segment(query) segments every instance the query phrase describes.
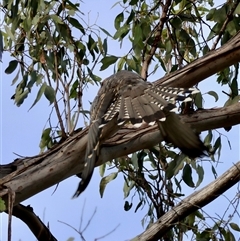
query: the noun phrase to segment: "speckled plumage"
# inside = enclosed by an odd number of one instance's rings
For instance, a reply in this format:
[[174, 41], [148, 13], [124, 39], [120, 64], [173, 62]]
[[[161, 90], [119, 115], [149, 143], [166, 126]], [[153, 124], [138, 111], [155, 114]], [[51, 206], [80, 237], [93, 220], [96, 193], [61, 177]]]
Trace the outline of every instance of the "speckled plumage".
[[177, 109], [175, 105], [175, 101], [191, 101], [191, 98], [186, 95], [199, 92], [194, 88], [185, 89], [161, 86], [157, 86], [151, 83], [144, 81], [139, 75], [129, 71], [121, 71], [104, 80], [98, 93], [92, 104], [91, 111], [91, 121], [88, 136], [88, 140], [85, 158], [85, 166], [81, 176], [82, 179], [74, 196], [75, 197], [79, 196], [85, 189], [90, 181], [99, 154], [101, 137], [102, 130], [104, 126], [112, 124], [111, 130], [109, 130], [109, 137], [126, 123], [130, 122], [138, 128], [143, 123], [154, 124], [156, 121], [165, 140], [172, 143], [180, 149], [186, 154], [191, 157], [196, 157], [201, 156], [206, 148], [201, 141], [196, 133], [192, 130], [190, 126], [180, 121], [176, 113], [174, 113]]

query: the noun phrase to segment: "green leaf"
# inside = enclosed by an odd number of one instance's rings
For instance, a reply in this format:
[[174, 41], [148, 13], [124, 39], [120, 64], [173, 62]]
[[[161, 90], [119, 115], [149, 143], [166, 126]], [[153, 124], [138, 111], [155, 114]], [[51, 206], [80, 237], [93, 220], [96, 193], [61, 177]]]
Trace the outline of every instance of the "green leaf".
[[96, 82], [94, 83], [97, 83], [101, 81], [101, 78], [98, 76], [93, 74], [91, 70], [87, 67], [88, 73], [91, 78]]
[[195, 184], [193, 183], [192, 174], [192, 169], [189, 164], [187, 164], [184, 166], [183, 173], [182, 177], [184, 182], [190, 187], [195, 187]]
[[42, 152], [45, 148], [46, 147], [51, 147], [52, 139], [50, 135], [51, 131], [51, 128], [45, 128], [47, 129], [43, 130], [40, 143], [39, 146]]
[[107, 176], [102, 178], [100, 182], [100, 189], [99, 187], [100, 196], [103, 197], [103, 194], [107, 184], [111, 181], [115, 179], [117, 177], [118, 173], [117, 172], [113, 172], [115, 173], [112, 173]]
[[99, 27], [107, 36], [112, 37], [112, 36], [108, 31], [103, 28]]
[[85, 65], [89, 65], [89, 60], [87, 59], [83, 59], [82, 63]]
[[131, 12], [128, 17], [126, 21], [126, 24], [129, 25], [134, 18], [136, 13], [134, 10], [131, 10]]
[[219, 32], [222, 26], [221, 24], [217, 23], [212, 27], [212, 28], [210, 33], [207, 38], [207, 42], [208, 41], [215, 37]]
[[212, 136], [212, 132], [213, 131], [209, 130], [207, 135], [204, 140], [204, 144], [207, 145], [209, 145], [211, 143], [213, 135]]
[[135, 170], [138, 170], [139, 169], [138, 162], [138, 157], [137, 153], [133, 153], [131, 158], [131, 162], [133, 165]]
[[14, 72], [18, 65], [18, 61], [17, 60], [14, 60], [10, 61], [8, 66], [5, 70], [6, 75], [7, 74], [12, 74], [10, 73]]
[[214, 151], [216, 151], [221, 145], [221, 137], [219, 136], [216, 141], [214, 145]]
[[125, 177], [125, 180], [123, 190], [124, 194], [124, 198], [128, 197], [132, 188], [134, 187], [135, 183], [134, 181], [128, 181]]
[[22, 92], [22, 90], [17, 91], [15, 95], [15, 104], [19, 107], [24, 101], [27, 97], [29, 93], [29, 91], [27, 88], [26, 90]]
[[212, 168], [212, 173], [213, 173], [215, 180], [218, 176], [217, 173], [213, 165], [212, 164], [211, 170]]
[[49, 100], [50, 104], [50, 105], [54, 102], [55, 98], [55, 93], [54, 89], [50, 86], [46, 85], [44, 92], [45, 97]]
[[66, 240], [68, 241], [74, 241], [76, 239], [72, 237], [71, 237]]
[[215, 98], [215, 102], [217, 102], [219, 98], [217, 93], [214, 91], [211, 91], [207, 92], [207, 93]]
[[108, 50], [107, 39], [106, 37], [103, 42], [103, 44], [104, 56], [106, 56]]
[[103, 58], [100, 62], [102, 63], [102, 65], [100, 69], [101, 71], [106, 69], [107, 68], [111, 65], [115, 63], [118, 59], [118, 57], [111, 55], [112, 56], [107, 56]]
[[186, 156], [183, 154], [182, 153], [179, 157], [179, 155], [174, 158], [175, 159], [171, 162], [169, 164], [166, 171], [166, 176], [169, 180], [170, 179], [174, 176], [177, 175], [179, 171], [183, 168], [185, 159], [186, 159]]
[[177, 16], [178, 17], [174, 17], [173, 20], [172, 18], [170, 22], [175, 29], [180, 29], [182, 26], [182, 22], [181, 18]]
[[63, 23], [60, 17], [55, 14], [51, 14], [50, 16], [53, 20], [54, 22], [59, 24], [63, 24]]
[[[231, 94], [232, 98], [236, 97], [238, 94], [238, 88], [239, 90], [238, 86], [238, 82], [237, 78], [234, 78], [232, 81], [230, 86], [232, 94], [231, 92]], [[238, 74], [238, 66], [236, 66], [236, 71]]]
[[230, 227], [234, 230], [240, 232], [240, 227], [235, 223], [229, 223]]
[[196, 184], [196, 188], [202, 183], [204, 176], [204, 170], [202, 166], [198, 165], [196, 169], [196, 171], [198, 175], [198, 180]]
[[202, 102], [203, 98], [202, 99], [202, 95], [200, 92], [196, 94], [194, 99], [195, 105], [198, 106], [196, 107], [200, 109], [203, 108]]
[[45, 84], [47, 83], [43, 83], [38, 92], [36, 98], [34, 102], [30, 108], [29, 110], [39, 101], [41, 97], [44, 92], [47, 85]]
[[2, 212], [6, 210], [6, 206], [4, 201], [3, 201], [1, 197], [0, 198], [0, 212]]
[[79, 29], [85, 36], [85, 31], [83, 27], [77, 19], [70, 17], [68, 18], [70, 23], [76, 28]]
[[166, 54], [170, 54], [172, 50], [172, 44], [170, 39], [167, 39], [166, 42], [165, 47], [166, 45]]
[[10, 28], [6, 25], [4, 25], [4, 27], [8, 37], [10, 37], [10, 38], [13, 42], [15, 39], [15, 38]]
[[103, 177], [106, 169], [106, 163], [105, 163], [99, 166], [99, 172], [101, 177]]
[[124, 57], [123, 57], [119, 59], [117, 66], [117, 70], [119, 71], [123, 69], [123, 66], [125, 62], [126, 62]]
[[136, 213], [138, 209], [142, 206], [143, 202], [142, 200], [141, 200], [136, 207], [134, 212]]
[[14, 85], [18, 79], [19, 78], [20, 68], [17, 73], [17, 74], [12, 81], [11, 85]]
[[209, 12], [206, 16], [206, 19], [210, 21], [212, 21], [215, 14], [216, 8], [212, 8], [212, 10], [211, 8]]
[[125, 211], [129, 211], [131, 208], [133, 204], [131, 203], [130, 205], [128, 201], [125, 201], [124, 208]]
[[120, 27], [121, 21], [122, 23], [124, 19], [124, 15], [122, 11], [121, 13], [116, 16], [114, 23], [115, 28], [117, 31]]
[[121, 38], [119, 37], [123, 38], [123, 36], [127, 36], [126, 35], [129, 31], [129, 25], [124, 24], [122, 27], [120, 27], [114, 35], [113, 38], [116, 39]]

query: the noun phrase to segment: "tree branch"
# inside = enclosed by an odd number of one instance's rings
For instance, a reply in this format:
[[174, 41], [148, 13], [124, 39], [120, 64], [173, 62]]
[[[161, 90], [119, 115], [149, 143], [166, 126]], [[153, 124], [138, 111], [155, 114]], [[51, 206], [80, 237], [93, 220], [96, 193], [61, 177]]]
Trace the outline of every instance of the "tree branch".
[[33, 211], [33, 210], [34, 209], [29, 206], [25, 206], [21, 204], [19, 204], [15, 206], [14, 205], [12, 214], [16, 217], [22, 220], [29, 228], [35, 236], [36, 237], [38, 241], [57, 241], [57, 240], [51, 233], [48, 227], [45, 226], [45, 225]]
[[155, 81], [157, 85], [162, 84], [167, 86], [180, 87], [191, 87], [196, 84], [202, 81], [206, 78], [236, 63], [240, 62], [240, 31], [225, 44], [217, 50], [211, 51], [207, 54], [200, 58], [192, 62], [183, 68], [172, 73], [162, 78]]
[[176, 206], [171, 210], [164, 215], [159, 219], [144, 232], [130, 241], [156, 241], [158, 240], [180, 220], [181, 220], [193, 212], [203, 207], [217, 198], [235, 184], [240, 181], [240, 161], [222, 175], [205, 187], [200, 190], [195, 192], [183, 200]]
[[[0, 179], [0, 185], [9, 187], [16, 192], [15, 205], [43, 190], [64, 180], [65, 179], [82, 171], [84, 162], [85, 151], [87, 140], [87, 129], [85, 129], [54, 149], [47, 152], [39, 156], [22, 159], [17, 160], [11, 164], [1, 166], [1, 170], [5, 173], [3, 169], [12, 170], [8, 167], [11, 165], [15, 166], [16, 171], [15, 171]], [[102, 146], [99, 160], [97, 164], [98, 165], [118, 157], [123, 156], [142, 149], [149, 148], [157, 144], [164, 139], [162, 137], [156, 125], [151, 127], [135, 129], [127, 128], [123, 128], [106, 142]], [[182, 116], [183, 121], [189, 123], [195, 128], [200, 131], [218, 128], [225, 126], [240, 124], [240, 103], [237, 104], [223, 108], [208, 110], [202, 110], [188, 116]], [[3, 188], [0, 194], [4, 200], [7, 200], [7, 189]]]
[[[16, 194], [15, 205], [20, 202], [71, 176], [81, 172], [83, 168], [85, 150], [86, 146], [88, 128], [75, 135], [67, 139], [64, 143], [57, 145], [54, 149], [50, 150], [42, 155], [17, 160], [11, 164], [0, 166], [0, 171], [5, 175], [11, 171], [9, 175], [3, 177], [0, 181], [0, 194], [6, 202], [8, 192], [6, 187], [10, 187]], [[155, 84], [163, 83], [167, 85], [187, 87], [193, 85], [207, 77], [235, 63], [240, 62], [240, 31], [236, 36], [230, 40], [227, 44], [188, 65], [180, 70], [161, 79]], [[123, 128], [102, 146], [100, 158], [97, 165], [101, 164], [114, 158], [126, 155], [135, 151], [153, 146], [163, 140], [156, 126], [138, 129]], [[235, 125], [240, 123], [240, 103], [227, 107], [216, 109], [198, 111], [191, 115], [182, 117], [184, 122], [187, 122], [200, 131]]]

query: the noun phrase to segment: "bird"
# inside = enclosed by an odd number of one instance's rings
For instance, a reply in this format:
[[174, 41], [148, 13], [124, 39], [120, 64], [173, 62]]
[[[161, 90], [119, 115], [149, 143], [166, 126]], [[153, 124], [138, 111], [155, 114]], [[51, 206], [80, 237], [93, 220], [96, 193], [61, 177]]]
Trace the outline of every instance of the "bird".
[[[73, 197], [77, 197], [85, 190], [89, 183], [93, 174], [94, 168], [99, 156], [101, 143], [104, 141], [103, 136], [106, 138], [111, 136], [123, 126], [130, 123], [137, 128], [143, 124], [154, 125], [156, 122], [165, 141], [171, 143], [185, 154], [191, 158], [196, 158], [204, 155], [207, 149], [201, 140], [198, 133], [193, 130], [190, 125], [181, 121], [178, 115], [176, 104], [177, 101], [184, 102], [193, 101], [189, 94], [195, 94], [200, 91], [195, 88], [179, 88], [160, 85], [157, 86], [153, 83], [145, 81], [140, 75], [131, 71], [122, 70], [107, 78], [101, 83], [101, 87], [92, 103], [90, 111], [90, 122], [84, 168], [81, 174], [81, 180], [77, 189]], [[104, 129], [106, 133], [103, 135]]]

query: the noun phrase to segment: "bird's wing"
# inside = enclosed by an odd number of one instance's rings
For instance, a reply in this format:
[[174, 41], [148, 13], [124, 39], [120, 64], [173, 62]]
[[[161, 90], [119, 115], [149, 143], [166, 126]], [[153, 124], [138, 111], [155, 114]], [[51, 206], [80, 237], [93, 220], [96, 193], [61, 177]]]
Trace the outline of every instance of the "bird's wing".
[[157, 122], [160, 130], [165, 140], [171, 142], [189, 156], [194, 157], [201, 156], [206, 148], [201, 141], [198, 134], [195, 133], [189, 125], [182, 123], [175, 113], [176, 110], [175, 101], [191, 101], [189, 95], [198, 92], [195, 88], [183, 89], [185, 88], [176, 88], [161, 86], [160, 87], [145, 81], [137, 74], [127, 71], [121, 71], [104, 80], [102, 86], [99, 91], [97, 96], [94, 101], [91, 110], [91, 124], [89, 130], [87, 147], [85, 159], [85, 166], [81, 176], [82, 180], [79, 185], [78, 189], [74, 195], [74, 197], [79, 195], [87, 186], [91, 178], [99, 153], [102, 128], [114, 120], [116, 120], [115, 129], [113, 125], [109, 132], [109, 136], [116, 131], [127, 122], [129, 122], [138, 127], [144, 122], [150, 124]]

